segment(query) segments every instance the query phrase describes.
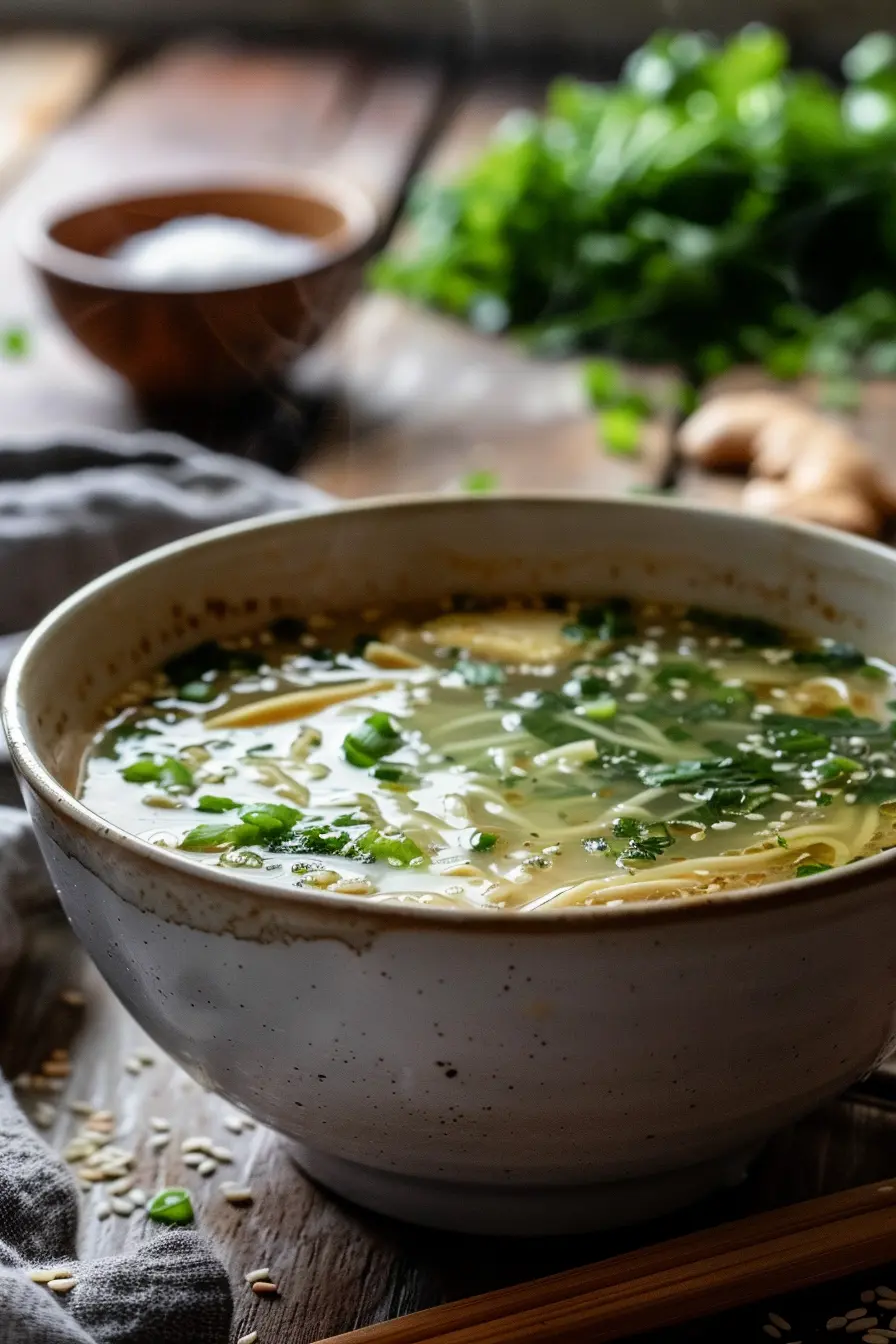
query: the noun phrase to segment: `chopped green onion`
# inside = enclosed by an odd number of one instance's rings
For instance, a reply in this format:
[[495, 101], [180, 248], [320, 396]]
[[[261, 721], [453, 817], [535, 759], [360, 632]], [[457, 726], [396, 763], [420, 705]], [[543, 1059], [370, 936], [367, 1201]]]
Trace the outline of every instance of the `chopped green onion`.
[[144, 784], [149, 783], [156, 783], [165, 790], [178, 792], [189, 791], [194, 787], [193, 775], [189, 769], [180, 761], [172, 757], [144, 757], [121, 770], [122, 778], [127, 782]]
[[604, 696], [583, 706], [581, 711], [586, 718], [595, 721], [605, 721], [613, 718], [617, 712], [617, 701], [611, 696]]
[[795, 871], [796, 878], [802, 878], [825, 872], [831, 870], [832, 865], [819, 862], [812, 862], [798, 865]]
[[424, 854], [413, 840], [401, 833], [387, 834], [372, 828], [354, 842], [354, 847], [362, 854], [366, 854], [375, 860], [384, 861], [396, 867], [419, 866], [424, 860]]
[[401, 745], [401, 736], [389, 715], [383, 712], [376, 712], [367, 717], [358, 729], [347, 735], [343, 743], [343, 753], [348, 763], [356, 767], [368, 769], [372, 767], [382, 758], [394, 753]]
[[498, 841], [498, 837], [495, 833], [484, 831], [476, 831], [471, 840], [471, 850], [484, 853], [488, 852], [494, 848]]
[[184, 683], [176, 692], [177, 696], [180, 700], [197, 703], [205, 703], [215, 698], [219, 692], [213, 683], [200, 680]]
[[214, 813], [223, 813], [238, 808], [238, 803], [228, 797], [213, 795], [201, 795], [195, 805], [199, 811]]
[[466, 474], [461, 483], [463, 489], [470, 493], [477, 493], [482, 494], [495, 492], [499, 485], [499, 478], [495, 472], [487, 470], [476, 470]]
[[179, 847], [188, 851], [205, 852], [212, 852], [236, 845], [250, 845], [261, 839], [261, 833], [258, 827], [241, 822], [233, 823], [204, 823], [192, 829], [180, 842]]

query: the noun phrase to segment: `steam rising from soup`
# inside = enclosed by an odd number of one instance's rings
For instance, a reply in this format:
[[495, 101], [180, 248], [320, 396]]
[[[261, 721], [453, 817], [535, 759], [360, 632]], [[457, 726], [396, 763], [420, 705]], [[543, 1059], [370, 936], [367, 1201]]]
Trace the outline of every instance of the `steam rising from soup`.
[[808, 639], [754, 619], [612, 599], [588, 605], [549, 600], [485, 610], [457, 598], [438, 612], [280, 621], [248, 637], [198, 646], [119, 698], [85, 758], [82, 797], [88, 807], [132, 833], [203, 863], [241, 870], [264, 882], [380, 901], [532, 912], [717, 893], [826, 871], [896, 844], [896, 746], [893, 735], [894, 668], [845, 644]]

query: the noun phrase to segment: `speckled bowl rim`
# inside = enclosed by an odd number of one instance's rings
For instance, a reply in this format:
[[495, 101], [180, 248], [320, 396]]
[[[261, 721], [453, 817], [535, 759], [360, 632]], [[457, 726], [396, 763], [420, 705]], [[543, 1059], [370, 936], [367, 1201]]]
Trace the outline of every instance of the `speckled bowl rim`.
[[[619, 906], [576, 907], [541, 913], [376, 903], [347, 896], [333, 897], [303, 886], [285, 890], [241, 874], [205, 867], [200, 870], [208, 887], [264, 894], [268, 904], [311, 908], [406, 930], [426, 926], [518, 934], [581, 933], [592, 927], [658, 924], [725, 914], [756, 914], [793, 905], [833, 900], [896, 868], [896, 849], [821, 874], [729, 892], [721, 896], [676, 897], [661, 902], [635, 901]], [[153, 550], [123, 564], [78, 590], [49, 613], [32, 631], [13, 660], [3, 694], [2, 718], [12, 761], [23, 779], [52, 810], [140, 858], [186, 877], [197, 874], [195, 861], [137, 838], [87, 808], [55, 779], [32, 749], [18, 709], [31, 662], [40, 656], [42, 642], [60, 620], [71, 617], [82, 605], [111, 590], [130, 575], [192, 549], [215, 546], [246, 532], [271, 530], [306, 519], [355, 513], [415, 510], [455, 504], [474, 509], [500, 502], [618, 505], [619, 499], [606, 495], [582, 495], [567, 491], [496, 491], [480, 498], [459, 492], [378, 497], [328, 508], [281, 512], [209, 530]], [[896, 594], [896, 552], [878, 543], [814, 525], [745, 515], [737, 511], [693, 505], [682, 501], [646, 497], [623, 502], [635, 511], [672, 510], [695, 518], [736, 519], [761, 533], [778, 529], [839, 545], [847, 552], [880, 556], [893, 566]]]
[[[173, 176], [168, 181], [155, 175], [151, 180], [127, 182], [45, 206], [22, 223], [18, 236], [19, 252], [32, 267], [51, 275], [96, 289], [165, 297], [197, 298], [256, 290], [324, 274], [365, 252], [378, 231], [379, 219], [373, 200], [359, 185], [339, 175], [312, 169], [297, 171], [291, 175], [240, 167], [208, 172], [191, 178]], [[113, 258], [80, 251], [55, 240], [51, 230], [69, 219], [104, 207], [201, 194], [250, 193], [254, 191], [289, 197], [316, 198], [341, 213], [344, 223], [329, 236], [334, 240], [320, 259], [303, 266], [285, 266], [269, 274], [234, 283], [206, 283], [196, 286], [164, 284], [152, 278], [137, 276], [126, 264]]]

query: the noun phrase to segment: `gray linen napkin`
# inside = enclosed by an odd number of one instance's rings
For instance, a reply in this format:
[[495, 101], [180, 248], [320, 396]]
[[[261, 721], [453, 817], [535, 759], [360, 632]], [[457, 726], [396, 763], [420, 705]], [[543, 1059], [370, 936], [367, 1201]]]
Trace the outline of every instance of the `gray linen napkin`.
[[[227, 1274], [201, 1237], [189, 1230], [159, 1230], [133, 1254], [79, 1264], [75, 1250], [78, 1197], [69, 1171], [28, 1125], [15, 1104], [9, 1087], [0, 1079], [0, 1344], [185, 1344], [227, 1344], [232, 1314], [232, 1301]], [[61, 1296], [29, 1279], [29, 1269], [68, 1269], [76, 1282], [72, 1290]]]
[[[0, 445], [0, 651], [0, 685], [26, 630], [73, 590], [113, 566], [148, 549], [213, 526], [269, 512], [327, 504], [327, 495], [252, 463], [211, 453], [172, 434], [101, 434], [49, 442], [24, 438]], [[0, 1077], [0, 1344], [205, 1344], [227, 1344], [232, 1308], [227, 1275], [201, 1237], [185, 1230], [159, 1231], [133, 1255], [80, 1265], [74, 1260], [78, 1197], [65, 1167], [30, 1129]], [[20, 932], [15, 914], [55, 900], [12, 777], [5, 745], [0, 743], [0, 973], [19, 954]], [[78, 1285], [61, 1297], [29, 1280], [28, 1268], [71, 1268]]]

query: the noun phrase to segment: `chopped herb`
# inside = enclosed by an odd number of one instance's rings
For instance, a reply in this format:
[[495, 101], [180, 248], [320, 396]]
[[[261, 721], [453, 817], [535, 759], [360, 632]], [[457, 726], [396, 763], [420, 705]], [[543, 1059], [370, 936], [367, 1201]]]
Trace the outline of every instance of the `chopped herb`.
[[820, 862], [812, 862], [798, 865], [795, 870], [795, 876], [798, 878], [804, 878], [831, 870], [832, 865]]
[[169, 660], [162, 668], [169, 680], [177, 687], [182, 687], [205, 680], [206, 674], [227, 672], [235, 673], [256, 671], [264, 665], [264, 658], [254, 651], [239, 649], [235, 650], [227, 649], [215, 641], [206, 641]]
[[497, 664], [469, 658], [463, 658], [456, 662], [453, 670], [461, 675], [466, 685], [474, 687], [482, 687], [502, 684], [506, 678], [503, 669]]
[[195, 805], [198, 810], [211, 813], [222, 813], [236, 809], [240, 805], [229, 797], [214, 795], [201, 795]]
[[174, 792], [189, 792], [194, 786], [192, 773], [182, 762], [172, 757], [142, 757], [121, 771], [122, 778], [128, 782], [141, 784], [156, 783], [164, 790]]
[[471, 850], [478, 852], [488, 852], [494, 848], [498, 842], [498, 838], [497, 834], [486, 831], [476, 831], [471, 840]]
[[245, 754], [250, 757], [254, 757], [274, 750], [274, 743], [263, 743], [247, 749]]
[[9, 326], [2, 332], [2, 351], [5, 358], [15, 360], [27, 357], [31, 349], [31, 341], [30, 334], [24, 326]]
[[842, 672], [862, 668], [867, 664], [864, 655], [852, 645], [833, 641], [825, 641], [818, 648], [795, 651], [792, 657], [793, 664], [809, 666], [819, 666], [834, 672]]
[[119, 756], [119, 747], [125, 742], [132, 739], [140, 739], [151, 736], [160, 736], [158, 730], [150, 728], [142, 724], [131, 722], [125, 722], [114, 727], [104, 734], [95, 750], [95, 755], [108, 759], [117, 760]]
[[745, 645], [752, 647], [779, 647], [784, 641], [784, 632], [780, 627], [757, 618], [718, 613], [695, 605], [687, 610], [687, 619], [721, 634], [742, 640]]
[[484, 494], [494, 492], [499, 486], [499, 478], [495, 472], [488, 470], [476, 470], [467, 474], [461, 482], [462, 488], [469, 493]]
[[619, 406], [598, 413], [598, 434], [607, 453], [614, 456], [635, 456], [639, 451], [641, 446], [645, 416], [636, 408], [629, 406]]
[[356, 857], [367, 855], [374, 860], [384, 861], [395, 867], [420, 866], [424, 861], [425, 855], [411, 838], [401, 833], [386, 834], [372, 827], [354, 842], [353, 851], [357, 851]]
[[630, 600], [623, 598], [612, 598], [597, 606], [585, 606], [580, 609], [575, 621], [564, 627], [564, 633], [567, 638], [580, 641], [600, 640], [610, 641], [631, 636], [635, 633], [635, 625], [632, 615]]
[[785, 849], [789, 847], [789, 843], [782, 835], [778, 834], [776, 837], [776, 844], [780, 847]]
[[650, 824], [631, 818], [622, 817], [615, 820], [613, 826], [613, 837], [625, 839], [629, 842], [623, 849], [617, 852], [617, 862], [621, 864], [636, 861], [655, 862], [662, 853], [674, 843], [674, 838], [670, 835], [666, 826], [662, 823]]
[[187, 1190], [180, 1188], [166, 1188], [154, 1196], [147, 1206], [146, 1213], [151, 1220], [168, 1225], [185, 1225], [194, 1222], [194, 1212], [190, 1194]]
[[374, 767], [372, 773], [375, 779], [384, 783], [410, 788], [418, 786], [421, 782], [419, 775], [407, 767], [395, 763], [381, 762]]
[[345, 737], [343, 744], [343, 753], [347, 762], [356, 767], [368, 769], [372, 767], [382, 758], [392, 754], [400, 748], [402, 740], [401, 735], [390, 716], [383, 712], [375, 712], [366, 718], [360, 727]]
[[896, 778], [888, 777], [879, 772], [872, 772], [867, 780], [863, 781], [856, 789], [857, 802], [862, 803], [873, 803], [879, 805], [883, 803], [896, 800]]
[[192, 829], [180, 842], [179, 847], [188, 851], [201, 852], [213, 852], [226, 849], [235, 845], [244, 845], [256, 843], [261, 837], [261, 833], [257, 827], [241, 822], [231, 822], [202, 824]]
[[293, 828], [301, 818], [301, 812], [285, 804], [275, 804], [254, 804], [241, 808], [240, 817], [242, 822], [257, 829], [264, 841], [277, 839]]
[[581, 711], [585, 718], [594, 721], [604, 721], [612, 719], [617, 713], [617, 701], [611, 696], [605, 696], [583, 705]]

